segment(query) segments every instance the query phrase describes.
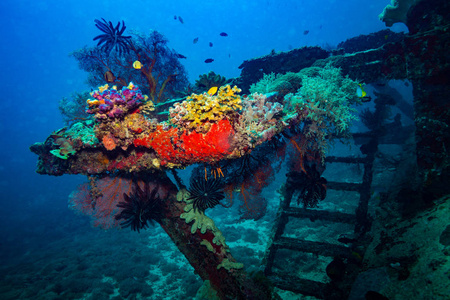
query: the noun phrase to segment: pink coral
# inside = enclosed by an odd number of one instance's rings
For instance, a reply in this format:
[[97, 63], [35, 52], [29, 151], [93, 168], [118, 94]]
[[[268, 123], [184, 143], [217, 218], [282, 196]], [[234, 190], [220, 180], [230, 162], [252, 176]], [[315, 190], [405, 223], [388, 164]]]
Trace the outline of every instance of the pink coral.
[[103, 122], [107, 122], [111, 119], [116, 119], [121, 118], [137, 110], [143, 104], [142, 100], [146, 100], [148, 97], [143, 95], [139, 88], [131, 83], [126, 87], [124, 87], [119, 91], [114, 88], [109, 89], [109, 85], [106, 85], [98, 88], [100, 89], [95, 91], [90, 95], [95, 99], [86, 100], [89, 107], [86, 113], [95, 114], [96, 119]]

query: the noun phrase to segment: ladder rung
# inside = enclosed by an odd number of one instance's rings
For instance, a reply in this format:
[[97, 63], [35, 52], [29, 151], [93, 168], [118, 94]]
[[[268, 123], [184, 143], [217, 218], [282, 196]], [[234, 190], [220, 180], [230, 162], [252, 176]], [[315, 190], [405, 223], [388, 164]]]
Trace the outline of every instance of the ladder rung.
[[347, 256], [350, 250], [350, 249], [344, 246], [337, 245], [323, 242], [307, 241], [291, 238], [285, 237], [281, 237], [272, 243], [278, 249], [282, 248], [283, 249], [298, 250], [296, 251], [311, 253], [324, 256], [336, 256], [338, 255]]
[[333, 212], [321, 210], [313, 210], [301, 208], [289, 207], [283, 211], [286, 215], [299, 218], [308, 218], [313, 221], [318, 220], [322, 220], [340, 223], [349, 223], [353, 224], [356, 220], [356, 216], [352, 214], [343, 213], [339, 212]]
[[333, 156], [329, 156], [325, 158], [325, 162], [330, 163], [340, 162], [341, 163], [350, 163], [359, 164], [359, 163], [363, 164], [367, 162], [367, 157], [341, 157]]
[[359, 192], [362, 186], [362, 184], [360, 183], [352, 183], [340, 182], [328, 181], [326, 185], [327, 187], [327, 189], [339, 190], [348, 191], [355, 191]]

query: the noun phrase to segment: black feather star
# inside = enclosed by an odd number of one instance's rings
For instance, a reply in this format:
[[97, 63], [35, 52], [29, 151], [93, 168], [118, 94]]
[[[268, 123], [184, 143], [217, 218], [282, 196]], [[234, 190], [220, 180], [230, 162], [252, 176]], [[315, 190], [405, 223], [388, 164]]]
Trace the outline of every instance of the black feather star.
[[305, 208], [309, 207], [312, 208], [317, 207], [319, 201], [325, 199], [326, 195], [327, 187], [326, 189], [327, 180], [321, 176], [319, 172], [314, 165], [310, 166], [306, 165], [305, 168], [306, 173], [302, 171], [303, 172], [291, 172], [287, 174], [288, 178], [288, 185], [293, 189], [299, 193], [297, 200], [298, 205], [301, 202]]
[[148, 227], [150, 222], [153, 226], [153, 221], [161, 221], [164, 211], [162, 204], [162, 200], [156, 195], [157, 191], [157, 187], [150, 191], [150, 184], [145, 183], [143, 191], [136, 182], [134, 185], [134, 191], [128, 195], [124, 192], [123, 196], [125, 201], [119, 202], [118, 207], [124, 209], [114, 217], [117, 220], [125, 219], [120, 224], [122, 228], [131, 227], [132, 230], [140, 232], [139, 231]]
[[124, 53], [129, 53], [130, 44], [131, 36], [122, 36], [126, 28], [123, 20], [122, 23], [122, 29], [120, 26], [120, 22], [114, 27], [111, 21], [108, 22], [102, 18], [102, 21], [95, 19], [95, 26], [104, 33], [95, 37], [93, 40], [99, 40], [97, 46], [102, 45], [100, 49], [108, 54], [115, 48], [120, 55]]
[[186, 200], [192, 200], [193, 204], [194, 210], [198, 210], [204, 212], [207, 208], [211, 208], [217, 205], [221, 200], [225, 198], [224, 192], [220, 189], [222, 188], [221, 180], [216, 179], [203, 180], [199, 178], [197, 179], [192, 179], [190, 187], [188, 190], [190, 194], [189, 198]]

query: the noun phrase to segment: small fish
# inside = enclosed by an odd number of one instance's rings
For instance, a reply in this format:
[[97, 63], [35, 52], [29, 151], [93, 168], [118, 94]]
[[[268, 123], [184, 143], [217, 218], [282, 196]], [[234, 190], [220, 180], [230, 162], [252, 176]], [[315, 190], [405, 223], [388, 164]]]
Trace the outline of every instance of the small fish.
[[104, 78], [106, 82], [111, 83], [115, 81], [116, 77], [114, 75], [111, 71], [108, 71], [104, 73]]
[[180, 17], [182, 16], [178, 16], [178, 20], [183, 24], [184, 24], [184, 20]]
[[231, 58], [231, 54], [229, 52], [228, 57]]
[[358, 86], [356, 92], [356, 96], [360, 98], [362, 98], [366, 97], [367, 93], [364, 90], [362, 86], [362, 84], [358, 84]]
[[181, 54], [177, 53], [175, 54], [177, 58], [184, 59], [188, 58], [187, 57]]
[[309, 32], [309, 30], [306, 30], [302, 33], [305, 35], [307, 35]]
[[196, 38], [194, 38], [193, 42], [195, 45], [198, 41], [199, 39], [197, 36]]
[[213, 95], [217, 92], [218, 88], [217, 86], [214, 86], [210, 88], [207, 93], [208, 94], [212, 96]]
[[225, 37], [229, 36], [228, 35], [227, 33], [223, 32], [222, 32], [218, 35]]
[[141, 62], [137, 60], [135, 62], [134, 60], [133, 67], [135, 69], [141, 69], [143, 66]]
[[178, 16], [174, 15], [174, 20], [177, 20], [177, 17]]
[[210, 58], [207, 59], [203, 62], [207, 63], [211, 63], [215, 60], [214, 59]]
[[209, 42], [209, 47], [213, 47], [213, 43], [211, 42]]
[[363, 102], [369, 102], [373, 99], [369, 96], [367, 96], [367, 94], [365, 90], [363, 88], [362, 84], [358, 84], [358, 86], [356, 92], [356, 96]]

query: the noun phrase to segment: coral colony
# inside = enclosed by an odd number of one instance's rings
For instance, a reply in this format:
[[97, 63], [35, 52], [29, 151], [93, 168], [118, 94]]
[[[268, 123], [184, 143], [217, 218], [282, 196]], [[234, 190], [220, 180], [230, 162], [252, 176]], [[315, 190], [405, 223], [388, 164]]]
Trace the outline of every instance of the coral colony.
[[128, 114], [136, 111], [142, 103], [142, 100], [147, 100], [148, 96], [144, 97], [139, 89], [131, 83], [127, 87], [123, 87], [121, 91], [117, 91], [115, 87], [108, 89], [108, 84], [99, 88], [99, 90], [93, 92], [91, 95], [94, 99], [86, 100], [89, 107], [86, 113], [95, 114], [95, 118], [100, 121], [104, 120], [105, 121], [111, 118], [121, 118]]
[[[348, 129], [353, 117], [350, 105], [357, 102], [356, 96], [357, 83], [348, 79], [334, 80], [318, 74], [315, 80], [304, 76], [303, 82], [322, 86], [327, 90], [333, 91], [344, 83], [349, 93], [333, 93], [324, 91], [325, 98], [314, 91], [314, 86], [304, 85], [297, 94], [287, 94], [281, 100], [276, 92], [265, 94], [255, 92], [247, 96], [239, 95], [241, 89], [229, 85], [211, 88], [208, 92], [192, 94], [168, 109], [168, 120], [158, 121], [154, 114], [154, 103], [132, 83], [119, 89], [105, 85], [92, 92], [87, 100], [87, 114], [94, 116], [93, 120], [80, 121], [51, 135], [45, 142], [33, 145], [32, 150], [39, 155], [38, 173], [58, 175], [67, 174], [84, 174], [89, 176], [89, 183], [81, 186], [78, 192], [73, 194], [70, 200], [71, 207], [91, 217], [95, 225], [105, 228], [130, 226], [134, 230], [145, 229], [153, 219], [162, 225], [174, 240], [185, 240], [187, 235], [193, 235], [200, 246], [193, 252], [186, 248], [181, 248], [185, 255], [196, 257], [200, 250], [209, 251], [217, 263], [217, 269], [236, 270], [243, 268], [232, 257], [221, 233], [204, 211], [215, 206], [226, 196], [232, 202], [234, 190], [240, 189], [238, 197], [244, 204], [240, 208], [244, 218], [258, 218], [264, 215], [266, 202], [260, 196], [261, 190], [270, 183], [274, 170], [265, 159], [258, 160], [249, 168], [253, 153], [259, 153], [266, 157], [281, 159], [290, 151], [290, 164], [300, 177], [312, 172], [310, 167], [302, 165], [306, 158], [320, 164], [324, 156], [329, 139], [333, 136], [342, 136]], [[204, 170], [204, 174], [193, 179], [193, 185], [188, 191], [178, 179], [179, 193], [165, 174], [166, 170], [180, 169], [198, 163]], [[305, 205], [313, 206], [324, 197], [326, 181], [321, 181], [318, 176], [316, 181], [311, 181]], [[236, 273], [217, 274], [209, 269], [214, 275], [204, 275], [205, 279], [217, 276], [221, 280]], [[233, 176], [234, 170], [246, 168], [252, 172], [241, 172], [242, 176]], [[335, 76], [341, 76], [338, 70], [327, 70]], [[226, 162], [239, 161], [243, 166], [230, 163], [227, 168]]]

